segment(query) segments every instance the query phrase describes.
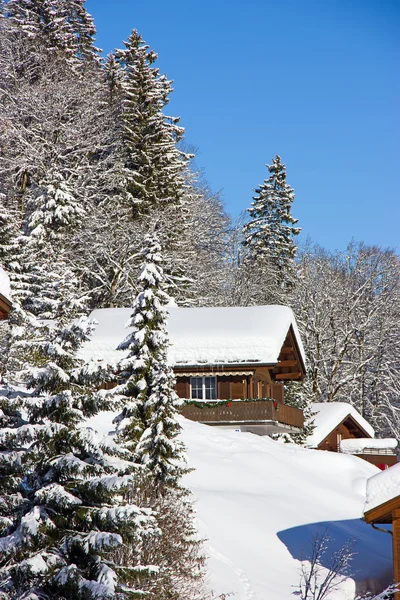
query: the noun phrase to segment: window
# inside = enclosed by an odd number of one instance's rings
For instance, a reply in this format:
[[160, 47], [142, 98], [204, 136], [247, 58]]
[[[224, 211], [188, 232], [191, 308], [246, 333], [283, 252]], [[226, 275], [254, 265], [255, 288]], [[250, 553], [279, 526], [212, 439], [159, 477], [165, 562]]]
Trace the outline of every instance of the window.
[[190, 377], [191, 391], [191, 399], [208, 400], [213, 400], [217, 398], [217, 392], [216, 377]]

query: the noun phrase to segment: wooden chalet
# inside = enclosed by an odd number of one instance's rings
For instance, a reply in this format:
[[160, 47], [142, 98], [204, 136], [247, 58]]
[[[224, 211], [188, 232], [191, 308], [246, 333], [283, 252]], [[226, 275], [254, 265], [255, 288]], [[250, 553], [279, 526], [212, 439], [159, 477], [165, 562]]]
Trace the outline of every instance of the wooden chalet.
[[[177, 378], [177, 394], [187, 401], [182, 412], [189, 419], [215, 426], [253, 432], [263, 435], [275, 432], [300, 431], [304, 424], [303, 411], [284, 404], [284, 381], [301, 381], [305, 375], [305, 363], [304, 352], [293, 314], [287, 306], [259, 306], [255, 307], [203, 308], [187, 308], [173, 307], [169, 308], [168, 331], [171, 346], [168, 357]], [[91, 317], [99, 323], [92, 340], [84, 346], [82, 356], [86, 359], [102, 360], [111, 364], [122, 360], [121, 351], [114, 350], [127, 334], [124, 326], [130, 315], [130, 309], [105, 309], [93, 311]]]
[[376, 439], [374, 430], [355, 408], [346, 403], [328, 402], [330, 403], [313, 403], [315, 429], [307, 441], [307, 447], [334, 452], [340, 452], [355, 455], [373, 464], [383, 470], [397, 463], [397, 441], [393, 439]]
[[9, 313], [11, 312], [12, 306], [11, 302], [7, 297], [0, 293], [0, 320], [8, 319]]
[[[365, 506], [363, 519], [365, 522], [382, 531], [392, 535], [393, 567], [393, 580], [395, 584], [400, 584], [400, 479], [400, 463], [388, 470], [371, 477], [367, 482], [367, 501]], [[400, 600], [400, 591], [394, 594], [395, 600]], [[381, 525], [391, 525], [391, 531], [381, 527]]]
[[0, 266], [0, 320], [7, 319], [10, 312], [11, 312], [12, 306], [11, 300], [9, 299], [10, 293], [10, 284], [8, 274]]

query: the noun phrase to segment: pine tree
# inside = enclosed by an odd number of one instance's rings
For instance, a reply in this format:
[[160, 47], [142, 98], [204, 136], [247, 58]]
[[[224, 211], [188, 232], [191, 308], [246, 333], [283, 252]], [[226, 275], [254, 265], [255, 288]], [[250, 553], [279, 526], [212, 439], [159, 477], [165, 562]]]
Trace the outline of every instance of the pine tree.
[[61, 52], [72, 67], [81, 67], [86, 63], [99, 64], [98, 50], [94, 45], [94, 38], [96, 31], [93, 19], [84, 8], [85, 0], [9, 0], [3, 7], [3, 14], [8, 18], [25, 34], [36, 44], [40, 41], [51, 52]]
[[40, 187], [33, 196], [29, 199], [27, 207], [27, 229], [29, 234], [40, 240], [47, 237], [60, 240], [64, 231], [72, 227], [79, 225], [86, 213], [81, 204], [73, 195], [67, 183], [58, 171], [53, 172], [49, 171], [46, 175], [46, 182], [42, 182]]
[[146, 236], [142, 252], [144, 263], [137, 282], [139, 292], [133, 304], [133, 311], [128, 326], [133, 327], [133, 331], [121, 345], [120, 349], [129, 351], [127, 358], [120, 362], [126, 382], [114, 392], [125, 407], [118, 419], [120, 435], [133, 453], [137, 462], [145, 467], [146, 483], [140, 487], [140, 504], [157, 510], [157, 521], [163, 536], [161, 545], [144, 546], [145, 561], [160, 565], [160, 573], [151, 590], [156, 598], [180, 598], [198, 597], [203, 585], [205, 558], [193, 523], [193, 508], [189, 491], [181, 483], [181, 476], [188, 471], [184, 455], [184, 445], [177, 439], [181, 428], [177, 420], [177, 409], [181, 402], [174, 391], [175, 381], [171, 367], [167, 363], [166, 303], [170, 300], [163, 290], [165, 280], [162, 268], [161, 248], [156, 236]]
[[177, 149], [177, 144], [182, 138], [184, 130], [178, 126], [178, 118], [164, 116], [163, 111], [168, 102], [168, 97], [172, 90], [171, 83], [165, 76], [160, 76], [158, 69], [153, 66], [157, 58], [157, 54], [149, 48], [135, 29], [125, 43], [126, 49], [116, 51], [114, 60], [119, 65], [121, 72], [118, 83], [121, 87], [122, 108], [121, 113], [121, 169], [122, 185], [121, 194], [122, 202], [132, 210], [133, 216], [148, 214], [153, 207], [172, 204], [179, 205], [185, 186], [183, 171], [190, 157]]
[[296, 250], [293, 237], [300, 233], [300, 228], [293, 227], [298, 221], [291, 216], [291, 207], [294, 197], [293, 189], [286, 182], [286, 170], [278, 154], [270, 165], [266, 165], [271, 175], [256, 191], [256, 195], [251, 207], [248, 211], [250, 215], [250, 221], [244, 226], [243, 231], [245, 238], [243, 243], [248, 252], [247, 257], [248, 263], [256, 263], [260, 269], [265, 264], [277, 274], [279, 285], [290, 288], [292, 283]]
[[47, 34], [53, 42], [54, 46], [64, 51], [70, 58], [71, 62], [78, 66], [87, 63], [99, 64], [99, 49], [95, 47], [94, 42], [96, 31], [93, 18], [86, 10], [84, 6], [86, 0], [47, 0], [51, 17], [47, 30]]
[[143, 252], [144, 263], [137, 282], [139, 292], [133, 304], [133, 310], [129, 324], [135, 329], [121, 345], [120, 349], [129, 351], [127, 358], [122, 361], [121, 365], [126, 382], [119, 391], [127, 402], [122, 416], [131, 418], [123, 431], [123, 437], [131, 446], [137, 457], [137, 461], [148, 467], [157, 485], [164, 486], [176, 486], [183, 472], [183, 446], [177, 439], [181, 427], [176, 420], [177, 411], [180, 401], [174, 389], [174, 377], [166, 358], [168, 343], [166, 328], [167, 311], [166, 306], [169, 298], [163, 289], [165, 282], [162, 266], [161, 248], [156, 236], [147, 236], [144, 243]]
[[[0, 495], [2, 499], [0, 511], [0, 598], [5, 599], [58, 600], [81, 600], [139, 598], [144, 594], [140, 583], [143, 578], [152, 579], [157, 568], [146, 568], [142, 558], [143, 540], [159, 535], [152, 510], [139, 508], [132, 500], [136, 477], [132, 453], [126, 448], [112, 444], [105, 446], [99, 443], [93, 431], [84, 427], [84, 419], [105, 407], [102, 397], [87, 391], [81, 376], [80, 362], [75, 353], [91, 328], [90, 323], [80, 320], [46, 333], [54, 338], [37, 345], [37, 354], [46, 363], [32, 371], [29, 385], [36, 388], [32, 395], [3, 394], [0, 398], [1, 415], [0, 444], [2, 459], [0, 463]], [[125, 562], [117, 550], [122, 547], [130, 547], [130, 563]]]

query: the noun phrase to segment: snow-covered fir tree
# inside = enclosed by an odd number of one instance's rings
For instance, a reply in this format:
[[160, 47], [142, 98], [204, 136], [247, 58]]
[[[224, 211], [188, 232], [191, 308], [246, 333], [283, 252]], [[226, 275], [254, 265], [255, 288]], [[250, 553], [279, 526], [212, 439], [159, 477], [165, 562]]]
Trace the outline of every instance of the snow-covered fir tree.
[[193, 507], [189, 491], [181, 484], [181, 477], [187, 470], [183, 445], [178, 436], [181, 428], [177, 420], [177, 410], [181, 403], [175, 391], [175, 379], [166, 355], [168, 344], [166, 329], [167, 308], [166, 303], [170, 300], [164, 290], [165, 280], [162, 268], [161, 246], [154, 234], [146, 237], [143, 249], [143, 266], [138, 278], [139, 292], [133, 303], [133, 311], [128, 325], [134, 330], [120, 346], [120, 350], [128, 350], [128, 357], [119, 363], [126, 382], [113, 391], [124, 406], [124, 410], [117, 420], [121, 437], [133, 452], [138, 463], [144, 466], [148, 484], [141, 486], [140, 504], [156, 509], [158, 523], [163, 536], [160, 546], [147, 547], [146, 560], [162, 566], [153, 591], [157, 599], [172, 596], [182, 600], [192, 597], [197, 597], [202, 587], [205, 560], [193, 521]]
[[72, 67], [81, 67], [86, 63], [99, 63], [98, 50], [94, 44], [94, 38], [96, 31], [93, 19], [86, 10], [84, 6], [86, 0], [9, 0], [3, 7], [3, 14], [12, 21], [15, 26], [35, 43], [42, 42], [47, 49], [52, 52], [60, 52]]
[[294, 199], [294, 190], [286, 183], [286, 168], [277, 154], [271, 165], [267, 165], [270, 175], [256, 191], [252, 206], [248, 210], [250, 217], [250, 221], [244, 225], [243, 231], [244, 235], [243, 245], [247, 250], [247, 261], [255, 268], [261, 269], [266, 266], [272, 271], [276, 273], [277, 281], [281, 287], [290, 288], [293, 283], [294, 271], [294, 260], [296, 253], [296, 246], [292, 238], [300, 233], [300, 228], [295, 227], [297, 220], [291, 216], [291, 206]]
[[[153, 579], [158, 569], [144, 564], [142, 554], [144, 540], [152, 537], [154, 544], [160, 533], [151, 509], [141, 509], [131, 500], [136, 481], [134, 455], [126, 448], [112, 443], [105, 445], [98, 441], [94, 432], [84, 426], [84, 420], [105, 406], [103, 397], [87, 389], [76, 352], [89, 333], [92, 325], [82, 319], [46, 333], [50, 336], [37, 349], [45, 364], [32, 370], [29, 385], [35, 388], [33, 394], [18, 395], [6, 389], [0, 397], [1, 416], [0, 443], [1, 453], [0, 470], [1, 522], [0, 537], [0, 598], [42, 600], [56, 598], [60, 600], [81, 600], [137, 598], [144, 594], [140, 581]], [[117, 553], [121, 547], [129, 547], [129, 564], [124, 559], [124, 553]]]
[[167, 312], [166, 305], [170, 299], [164, 290], [165, 282], [162, 266], [161, 247], [155, 235], [150, 235], [145, 238], [143, 250], [143, 266], [138, 278], [139, 292], [133, 303], [133, 309], [129, 324], [134, 330], [118, 348], [128, 351], [128, 356], [120, 363], [126, 382], [117, 390], [126, 400], [123, 417], [129, 419], [123, 430], [123, 437], [131, 446], [132, 450], [136, 453], [138, 462], [148, 466], [156, 483], [162, 486], [177, 486], [184, 469], [184, 448], [177, 438], [181, 428], [176, 419], [180, 401], [174, 389], [174, 376], [166, 358], [168, 343], [166, 328]]
[[184, 131], [178, 124], [179, 118], [165, 116], [162, 112], [168, 102], [168, 97], [172, 90], [171, 83], [166, 77], [159, 74], [159, 69], [153, 66], [158, 55], [146, 45], [138, 32], [134, 29], [125, 44], [125, 49], [116, 51], [114, 60], [119, 66], [121, 73], [119, 81], [122, 105], [121, 116], [121, 169], [122, 185], [121, 194], [122, 200], [131, 210], [134, 216], [148, 214], [151, 208], [161, 205], [179, 204], [185, 185], [183, 173], [190, 156], [177, 149], [177, 144], [182, 138]]

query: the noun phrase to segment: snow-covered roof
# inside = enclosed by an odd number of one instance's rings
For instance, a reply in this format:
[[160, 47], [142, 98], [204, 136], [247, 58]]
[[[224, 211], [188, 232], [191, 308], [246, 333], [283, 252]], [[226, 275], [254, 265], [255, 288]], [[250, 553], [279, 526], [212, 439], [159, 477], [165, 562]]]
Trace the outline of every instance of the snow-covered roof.
[[307, 446], [311, 448], [315, 448], [330, 434], [332, 430], [346, 418], [350, 415], [364, 431], [372, 437], [374, 437], [375, 433], [373, 428], [361, 415], [354, 407], [347, 403], [333, 402], [328, 402], [324, 403], [313, 403], [312, 409], [315, 416], [313, 416], [315, 428], [312, 433], [307, 439]]
[[389, 449], [394, 451], [397, 448], [398, 442], [395, 438], [384, 438], [380, 439], [362, 438], [355, 438], [353, 439], [347, 439], [341, 440], [340, 444], [340, 448], [341, 452], [348, 454], [362, 454], [364, 450], [378, 450], [376, 451]]
[[367, 480], [366, 500], [364, 510], [366, 512], [400, 495], [400, 463], [397, 463], [389, 468], [373, 476]]
[[0, 294], [1, 294], [7, 299], [11, 299], [11, 293], [10, 282], [9, 277], [6, 271], [1, 267], [0, 268]]
[[[305, 362], [304, 351], [292, 310], [288, 307], [271, 305], [273, 306], [240, 307], [192, 308], [169, 307], [168, 332], [171, 345], [168, 355], [170, 364], [177, 366], [189, 366], [213, 364], [274, 364], [278, 362], [279, 355], [289, 329], [292, 325], [303, 363]], [[89, 317], [99, 322], [90, 341], [85, 343], [79, 355], [87, 361], [91, 359], [103, 361], [109, 364], [116, 364], [125, 354], [115, 349], [128, 334], [126, 324], [133, 309], [115, 308], [94, 310]]]

